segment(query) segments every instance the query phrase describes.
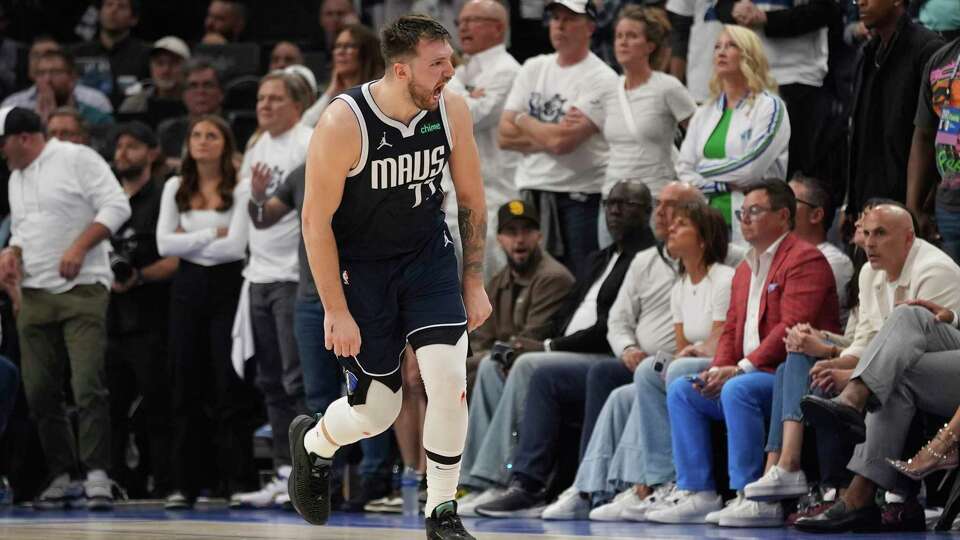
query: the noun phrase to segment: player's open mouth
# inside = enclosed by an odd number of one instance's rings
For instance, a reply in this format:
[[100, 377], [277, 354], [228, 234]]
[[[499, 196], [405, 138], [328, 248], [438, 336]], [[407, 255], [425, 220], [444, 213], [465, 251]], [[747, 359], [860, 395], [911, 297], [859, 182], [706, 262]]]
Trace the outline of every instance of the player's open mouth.
[[442, 91], [445, 85], [445, 83], [439, 83], [434, 89], [433, 95], [434, 99], [439, 99], [442, 93]]

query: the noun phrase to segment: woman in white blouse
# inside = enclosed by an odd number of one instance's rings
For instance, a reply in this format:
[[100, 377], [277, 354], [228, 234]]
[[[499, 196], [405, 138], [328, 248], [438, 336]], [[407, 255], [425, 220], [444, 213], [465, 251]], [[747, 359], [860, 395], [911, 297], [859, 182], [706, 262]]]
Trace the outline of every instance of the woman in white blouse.
[[619, 180], [638, 179], [646, 183], [655, 199], [662, 187], [676, 178], [675, 169], [676, 151], [673, 144], [678, 126], [685, 125], [696, 109], [696, 103], [682, 83], [670, 75], [652, 69], [651, 65], [662, 65], [660, 58], [668, 54], [667, 42], [672, 28], [663, 9], [628, 4], [621, 12], [615, 28], [615, 56], [623, 71], [617, 91], [608, 98], [603, 128], [603, 134], [610, 148], [603, 193]]
[[[229, 126], [218, 116], [204, 116], [191, 123], [180, 175], [168, 180], [163, 191], [157, 229], [157, 244], [160, 255], [180, 257], [180, 264], [172, 284], [170, 312], [170, 349], [174, 394], [173, 420], [174, 431], [172, 463], [174, 473], [172, 493], [167, 498], [166, 507], [172, 509], [189, 507], [201, 488], [217, 487], [204, 483], [211, 473], [203, 468], [210, 463], [211, 453], [218, 467], [220, 485], [229, 492], [242, 491], [250, 486], [243, 484], [253, 467], [249, 420], [251, 406], [256, 402], [252, 389], [237, 376], [231, 362], [231, 329], [240, 292], [248, 229], [246, 206], [249, 195], [248, 189], [237, 189], [237, 173], [233, 160], [235, 145]], [[214, 405], [213, 434], [202, 432], [212, 426], [200, 424], [204, 404]]]

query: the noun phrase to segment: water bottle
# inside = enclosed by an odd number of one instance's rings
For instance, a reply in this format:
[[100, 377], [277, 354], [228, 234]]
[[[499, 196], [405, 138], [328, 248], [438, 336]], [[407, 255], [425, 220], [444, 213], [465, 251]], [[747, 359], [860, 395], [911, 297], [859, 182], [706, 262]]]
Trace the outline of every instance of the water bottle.
[[3, 476], [0, 476], [0, 506], [9, 506], [13, 504], [13, 497], [14, 495], [13, 490], [7, 478]]
[[418, 494], [419, 488], [419, 475], [415, 470], [409, 467], [405, 467], [401, 480], [402, 512], [403, 516], [418, 516], [420, 511]]

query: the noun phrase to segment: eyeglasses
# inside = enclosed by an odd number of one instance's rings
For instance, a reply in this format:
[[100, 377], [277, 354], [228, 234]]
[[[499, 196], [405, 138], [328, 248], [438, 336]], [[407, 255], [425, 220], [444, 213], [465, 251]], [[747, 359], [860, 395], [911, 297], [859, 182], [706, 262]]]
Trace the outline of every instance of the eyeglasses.
[[333, 44], [332, 51], [336, 51], [341, 50], [348, 51], [357, 50], [359, 47], [359, 45], [352, 43], [341, 43], [337, 44]]
[[772, 210], [772, 208], [759, 206], [752, 206], [741, 210], [737, 210], [733, 213], [739, 222], [749, 222], [757, 218], [763, 214]]
[[636, 211], [648, 209], [648, 206], [644, 203], [617, 198], [609, 198], [602, 201], [602, 203], [605, 208], [614, 208], [627, 209]]
[[820, 208], [820, 206], [802, 199], [796, 198], [796, 202], [802, 204], [809, 206], [811, 208]]
[[474, 16], [466, 16], [455, 19], [455, 26], [466, 25], [470, 25], [482, 22], [498, 22], [498, 19], [492, 17]]

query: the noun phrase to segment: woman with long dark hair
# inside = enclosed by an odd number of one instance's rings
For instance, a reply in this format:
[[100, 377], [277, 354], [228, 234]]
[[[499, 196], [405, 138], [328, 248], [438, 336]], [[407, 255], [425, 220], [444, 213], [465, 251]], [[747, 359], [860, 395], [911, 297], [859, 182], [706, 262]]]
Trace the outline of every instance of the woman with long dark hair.
[[[248, 236], [246, 203], [250, 193], [237, 187], [237, 172], [233, 159], [236, 147], [229, 126], [218, 116], [202, 116], [191, 123], [180, 175], [168, 180], [164, 188], [157, 228], [157, 245], [161, 256], [179, 256], [180, 264], [172, 284], [170, 312], [170, 346], [174, 401], [173, 492], [167, 497], [166, 508], [188, 508], [202, 488], [210, 488], [208, 471], [218, 470], [221, 487], [229, 494], [247, 487], [247, 477], [253, 473], [250, 415], [248, 411], [254, 401], [251, 388], [235, 373], [231, 361], [231, 331], [242, 282], [241, 274]], [[211, 426], [202, 424], [204, 408], [212, 410]], [[203, 444], [212, 430], [214, 453]]]

